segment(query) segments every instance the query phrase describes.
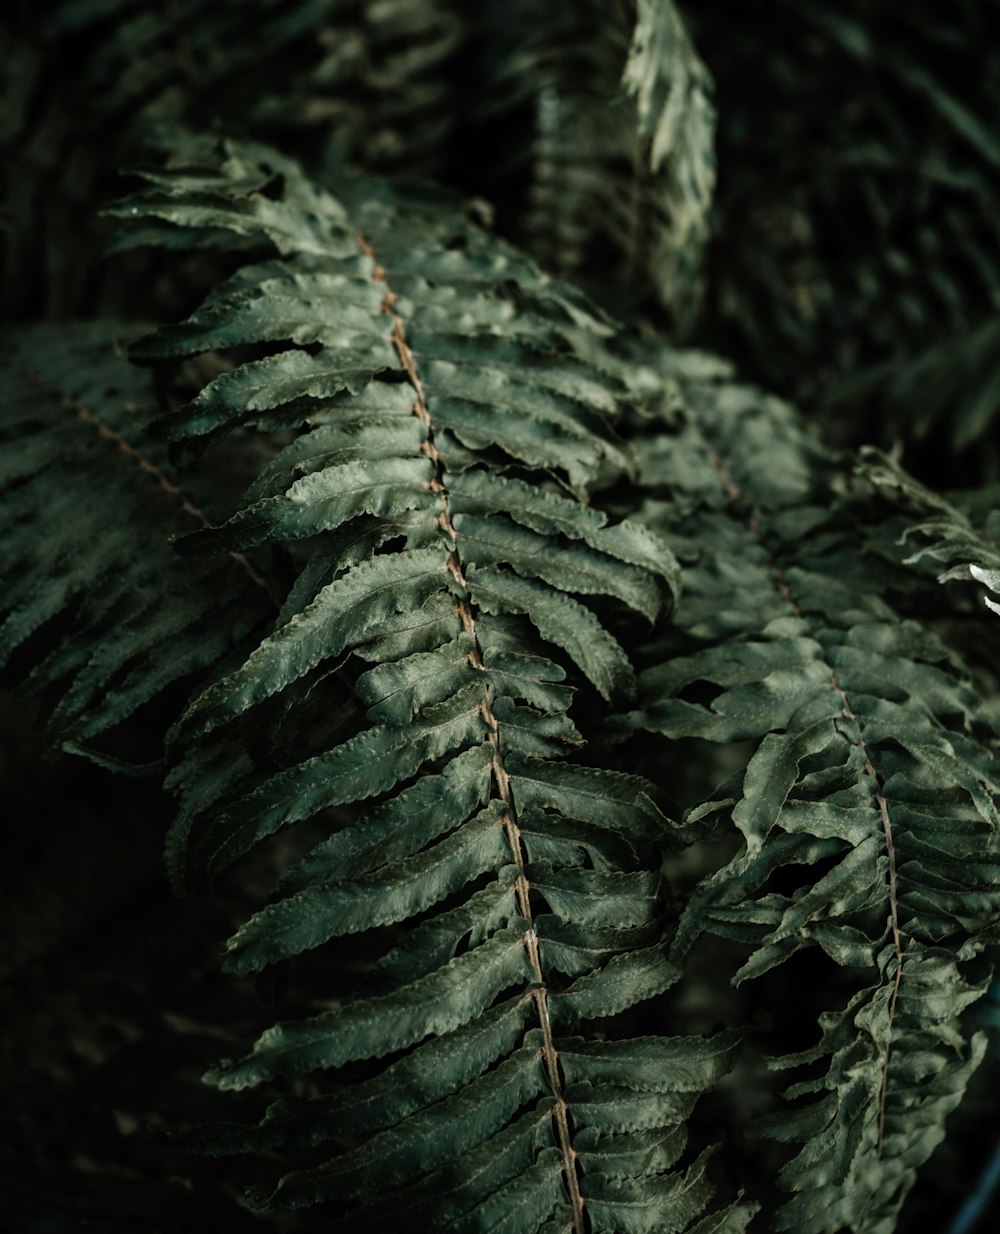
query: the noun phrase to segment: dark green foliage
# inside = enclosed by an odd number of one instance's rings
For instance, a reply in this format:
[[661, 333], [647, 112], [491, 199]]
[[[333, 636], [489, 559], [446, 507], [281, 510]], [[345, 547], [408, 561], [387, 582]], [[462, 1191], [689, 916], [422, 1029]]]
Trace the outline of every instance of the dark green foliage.
[[[245, 558], [238, 556], [188, 567], [178, 560], [169, 539], [209, 521], [194, 497], [178, 487], [176, 474], [143, 427], [151, 403], [147, 381], [125, 360], [124, 345], [136, 330], [111, 323], [67, 329], [43, 326], [7, 333], [3, 338], [1, 509], [9, 532], [5, 547], [0, 656], [5, 661], [29, 644], [33, 685], [57, 698], [50, 722], [54, 739], [81, 744], [120, 724], [164, 690], [217, 663], [265, 618], [271, 603], [264, 582]], [[109, 504], [79, 501], [86, 491], [100, 491]], [[107, 642], [108, 621], [115, 620], [115, 642]], [[108, 508], [117, 511], [109, 528]]]
[[475, 121], [492, 135], [498, 156], [475, 169], [480, 179], [465, 174], [465, 182], [499, 201], [523, 241], [549, 269], [580, 278], [604, 300], [622, 308], [642, 302], [666, 313], [675, 334], [688, 333], [700, 305], [702, 269], [714, 183], [714, 114], [709, 73], [693, 48], [676, 5], [658, 0], [538, 4], [533, 0], [517, 0], [509, 5], [483, 5], [484, 33], [470, 53], [479, 56]]
[[944, 439], [950, 449], [959, 455], [974, 447], [985, 452], [980, 464], [987, 479], [996, 481], [996, 460], [989, 443], [1000, 406], [1000, 321], [994, 317], [954, 338], [941, 343], [914, 357], [890, 361], [862, 373], [856, 381], [843, 381], [836, 402], [860, 403], [868, 409], [885, 405], [894, 427], [916, 443]]
[[[137, 0], [48, 0], [48, 18], [15, 4], [0, 29], [19, 74], [12, 80], [6, 145], [8, 205], [20, 238], [5, 254], [12, 310], [35, 307], [43, 291], [54, 313], [72, 312], [86, 294], [83, 277], [95, 277], [91, 261], [80, 262], [80, 237], [68, 252], [63, 231], [87, 203], [95, 204], [115, 190], [108, 172], [137, 157], [157, 157], [167, 133], [181, 125], [199, 132], [211, 123], [297, 148], [323, 176], [349, 165], [421, 175], [452, 175], [467, 186], [501, 199], [501, 209], [520, 219], [517, 236], [551, 271], [580, 275], [616, 302], [622, 299], [621, 280], [606, 278], [606, 249], [625, 265], [627, 296], [661, 301], [681, 330], [689, 327], [700, 298], [701, 267], [714, 179], [711, 84], [673, 4], [658, 0], [541, 4], [533, 0], [468, 9], [456, 0], [267, 0], [258, 6], [253, 41], [243, 40], [246, 7], [234, 0], [181, 0], [153, 9]], [[484, 130], [497, 147], [488, 165], [477, 158]], [[34, 272], [41, 262], [48, 271], [48, 289], [38, 287]], [[159, 293], [172, 305], [173, 291], [166, 279]], [[115, 303], [120, 290], [109, 286], [104, 296]], [[94, 155], [112, 142], [113, 157]]]
[[162, 832], [170, 819], [170, 804], [154, 782], [117, 778], [78, 759], [46, 762], [27, 700], [6, 696], [0, 735], [0, 798], [6, 823], [0, 923], [5, 943], [0, 964], [0, 995], [8, 1011], [0, 1044], [0, 1080], [4, 1093], [4, 1123], [0, 1146], [4, 1185], [3, 1224], [21, 1234], [48, 1234], [90, 1227], [130, 1234], [208, 1234], [221, 1228], [236, 1234], [265, 1229], [260, 1219], [236, 1207], [222, 1162], [194, 1161], [148, 1133], [183, 1119], [227, 1117], [226, 1098], [199, 1083], [199, 1070], [223, 1048], [219, 1032], [236, 1037], [251, 1030], [259, 1017], [252, 993], [223, 990], [217, 982], [213, 940], [225, 926], [225, 911], [203, 901], [179, 905], [162, 879]]
[[[854, 975], [847, 1005], [824, 1011], [818, 1045], [771, 1064], [786, 1069], [824, 1061], [827, 1073], [790, 1087], [796, 1115], [778, 1111], [764, 1120], [763, 1133], [806, 1145], [781, 1173], [781, 1186], [798, 1194], [777, 1216], [778, 1228], [807, 1231], [892, 1229], [896, 1212], [985, 1050], [985, 1036], [961, 1032], [961, 1011], [984, 994], [986, 979], [974, 961], [994, 938], [1000, 913], [997, 888], [997, 774], [982, 708], [967, 671], [945, 643], [905, 616], [913, 580], [870, 552], [857, 527], [863, 495], [794, 421], [787, 408], [750, 390], [667, 367], [667, 379], [682, 401], [673, 434], [646, 443], [641, 481], [651, 492], [645, 517], [674, 543], [690, 546], [684, 596], [671, 637], [649, 650], [656, 662], [640, 676], [640, 708], [626, 720], [674, 738], [759, 742], [747, 765], [689, 811], [691, 820], [728, 814], [743, 838], [735, 857], [696, 886], [681, 916], [671, 955], [680, 964], [705, 930], [749, 948], [734, 982], [756, 979], [804, 948], [818, 948]], [[900, 517], [892, 505], [864, 510], [870, 528]], [[789, 464], [772, 472], [761, 463], [784, 452]], [[692, 701], [692, 692], [711, 685], [711, 703]], [[782, 870], [795, 872], [788, 891], [778, 891]]]
[[[724, 0], [684, 11], [669, 0], [461, 5], [451, 0], [298, 0], [292, 4], [60, 0], [3, 14], [8, 315], [2, 350], [0, 509], [5, 515], [0, 644], [8, 678], [33, 686], [52, 747], [90, 759], [71, 783], [28, 764], [15, 791], [4, 990], [19, 1016], [0, 1057], [15, 1089], [13, 1222], [34, 1229], [428, 1230], [467, 1234], [844, 1234], [920, 1231], [959, 1204], [991, 1136], [998, 934], [1000, 535], [987, 434], [995, 407], [991, 4], [887, 18], [864, 0], [833, 10], [780, 4], [773, 33]], [[758, 374], [838, 407], [837, 444], [903, 439], [902, 451], [836, 454], [794, 408], [737, 381], [726, 361], [666, 345], [688, 334], [731, 343]], [[29, 739], [5, 710], [4, 787]], [[110, 770], [132, 773], [118, 797], [74, 801]], [[715, 102], [720, 106], [720, 188], [711, 240]], [[959, 462], [938, 476], [928, 462], [943, 442]], [[165, 839], [166, 879], [153, 886], [149, 859]], [[67, 1109], [65, 1136], [49, 1127], [56, 1102]], [[77, 1194], [47, 1214], [46, 1190]]]
[[[455, 0], [267, 0], [259, 0], [250, 16], [241, 0], [176, 0], [153, 7], [139, 0], [46, 0], [30, 4], [13, 0], [0, 18], [0, 48], [15, 70], [9, 78], [4, 131], [6, 210], [14, 226], [4, 256], [7, 313], [36, 311], [39, 304], [57, 314], [79, 312], [89, 293], [99, 241], [92, 229], [94, 207], [116, 191], [115, 171], [135, 158], [155, 156], [167, 134], [180, 126], [200, 130], [217, 119], [233, 131], [245, 131], [306, 148], [319, 166], [339, 166], [345, 159], [380, 168], [403, 166], [410, 174], [440, 172], [449, 134], [456, 124], [450, 84], [463, 35]], [[113, 302], [121, 292], [112, 286], [102, 294]], [[92, 233], [89, 242], [78, 231], [82, 221]], [[254, 38], [245, 38], [250, 20]]]
[[[289, 338], [317, 348], [284, 347], [219, 375], [164, 424], [175, 440], [256, 428], [310, 427], [268, 467], [266, 493], [215, 530], [190, 537], [192, 552], [314, 540], [322, 573], [288, 598], [275, 629], [240, 667], [190, 704], [173, 737], [186, 792], [198, 800], [174, 829], [167, 857], [176, 884], [213, 876], [279, 828], [327, 809], [377, 799], [286, 874], [286, 891], [240, 927], [227, 946], [227, 967], [252, 973], [349, 934], [418, 919], [420, 924], [377, 964], [378, 992], [267, 1030], [244, 1060], [223, 1063], [210, 1077], [220, 1088], [241, 1088], [417, 1047], [403, 1065], [418, 1077], [424, 1095], [395, 1113], [359, 1099], [363, 1121], [355, 1126], [351, 1106], [295, 1115], [293, 1136], [307, 1119], [310, 1143], [364, 1134], [375, 1138], [331, 1162], [286, 1174], [269, 1203], [285, 1208], [335, 1201], [374, 1226], [402, 1219], [479, 1228], [510, 1196], [496, 1189], [519, 1172], [518, 1229], [578, 1225], [586, 1209], [593, 1228], [645, 1230], [653, 1219], [685, 1229], [706, 1207], [712, 1187], [663, 1176], [683, 1147], [677, 1132], [713, 1073], [697, 1067], [701, 1040], [634, 1043], [662, 1065], [629, 1065], [610, 1043], [575, 1074], [567, 1027], [618, 1013], [676, 980], [659, 929], [659, 881], [649, 846], [669, 833], [652, 784], [566, 759], [582, 740], [571, 717], [576, 692], [627, 700], [635, 687], [627, 653], [585, 601], [604, 594], [650, 623], [675, 593], [676, 562], [653, 533], [580, 504], [587, 486], [609, 482], [627, 463], [609, 420], [622, 396], [601, 355], [608, 327], [575, 297], [448, 208], [401, 204], [366, 185], [347, 185], [346, 204], [314, 189], [273, 153], [229, 145], [205, 148], [117, 210], [151, 240], [150, 222], [225, 231], [275, 247], [279, 255], [243, 267], [184, 324], [136, 345], [136, 355], [154, 358]], [[313, 733], [313, 753], [262, 779], [257, 772], [218, 791], [200, 773], [272, 699]], [[600, 1163], [624, 1135], [657, 1129], [675, 1146], [606, 1172]], [[456, 1166], [456, 1157], [488, 1143], [506, 1165]], [[588, 1150], [576, 1166], [566, 1110]], [[502, 1013], [503, 1036], [470, 1028]], [[484, 426], [503, 414], [508, 427], [495, 437]], [[334, 704], [342, 711], [331, 732], [323, 717]], [[328, 689], [315, 676], [339, 661]], [[384, 1092], [388, 1073], [363, 1082]]]
[[[932, 474], [939, 458], [916, 445], [934, 425], [936, 448], [951, 440], [958, 449], [986, 440], [985, 419], [996, 405], [976, 345], [996, 313], [1000, 276], [1000, 238], [994, 205], [1000, 184], [1000, 147], [994, 122], [1000, 100], [1000, 7], [994, 1], [886, 6], [870, 0], [807, 4], [779, 0], [765, 24], [751, 6], [730, 0], [684, 5], [696, 44], [715, 78], [719, 116], [718, 157], [721, 167], [708, 328], [729, 351], [735, 350], [757, 379], [805, 402], [835, 400], [831, 425], [841, 441], [886, 441], [885, 428], [914, 445], [908, 461]], [[963, 483], [980, 459], [968, 454], [951, 483]], [[863, 402], [856, 395], [879, 377], [878, 393]], [[932, 359], [925, 348], [948, 347]], [[969, 409], [956, 416], [956, 397]]]

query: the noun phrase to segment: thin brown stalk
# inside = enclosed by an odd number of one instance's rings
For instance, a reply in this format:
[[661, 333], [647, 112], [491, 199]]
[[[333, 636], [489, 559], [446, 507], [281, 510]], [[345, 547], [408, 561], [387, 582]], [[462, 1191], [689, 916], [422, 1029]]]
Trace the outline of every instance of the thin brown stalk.
[[[503, 827], [518, 873], [515, 890], [519, 911], [528, 924], [524, 943], [535, 979], [532, 995], [542, 1034], [542, 1057], [555, 1102], [553, 1113], [557, 1139], [562, 1156], [564, 1178], [572, 1214], [572, 1234], [585, 1234], [585, 1202], [581, 1192], [576, 1152], [573, 1148], [569, 1114], [548, 1005], [548, 993], [542, 968], [538, 937], [534, 927], [525, 857], [509, 775], [504, 764], [499, 723], [493, 711], [491, 689], [486, 686], [480, 708], [493, 751], [491, 769], [498, 796], [506, 808]], [[423, 384], [417, 371], [414, 355], [407, 341], [405, 322], [396, 309], [396, 297], [388, 286], [383, 267], [377, 263], [373, 249], [363, 236], [358, 236], [359, 248], [375, 262], [372, 278], [387, 285], [382, 308], [393, 320], [391, 340], [416, 397], [412, 411], [423, 427], [425, 436], [420, 448], [433, 464], [434, 473], [428, 487], [439, 496], [440, 510], [437, 523], [452, 543], [447, 568], [456, 582], [467, 593], [457, 532], [453, 523], [443, 461], [435, 443], [433, 419], [427, 405]], [[473, 668], [486, 671], [472, 606], [466, 598], [459, 601], [457, 612], [463, 628], [474, 642], [468, 659]]]

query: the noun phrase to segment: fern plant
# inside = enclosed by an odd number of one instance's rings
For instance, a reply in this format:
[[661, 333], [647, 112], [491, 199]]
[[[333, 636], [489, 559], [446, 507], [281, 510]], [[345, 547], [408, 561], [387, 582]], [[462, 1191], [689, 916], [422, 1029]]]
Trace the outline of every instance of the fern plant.
[[[173, 891], [214, 897], [203, 945], [223, 950], [217, 1009], [198, 1040], [220, 1039], [205, 1099], [166, 1117], [152, 1088], [141, 1166], [124, 1132], [122, 1177], [189, 1153], [197, 1186], [244, 1205], [232, 1228], [422, 1229], [463, 1234], [730, 1234], [767, 1229], [884, 1234], [908, 1223], [907, 1199], [947, 1129], [985, 1117], [964, 1094], [994, 1042], [984, 1013], [999, 925], [996, 621], [982, 593], [1000, 582], [991, 490], [941, 496], [877, 450], [838, 456], [790, 406], [738, 382], [727, 362], [664, 342], [694, 327], [713, 178], [711, 78], [672, 2], [466, 8], [441, 1], [262, 5], [276, 56], [265, 94], [247, 89], [262, 52], [240, 37], [234, 6], [191, 3], [154, 15], [124, 0], [98, 5], [58, 2], [44, 23], [12, 22], [24, 77], [10, 157], [36, 165], [36, 85], [64, 61], [36, 49], [75, 30], [88, 50], [64, 63], [94, 134], [146, 99], [119, 144], [141, 186], [103, 211], [111, 258], [88, 307], [121, 313], [78, 324], [20, 321], [5, 333], [0, 508], [6, 516], [0, 657], [39, 694], [55, 747], [163, 786], [173, 803], [164, 856]], [[57, 251], [62, 238], [17, 208], [11, 238]], [[190, 1021], [164, 1007], [177, 1052]], [[111, 183], [111, 158], [82, 187]], [[108, 87], [115, 56], [133, 70]]]
[[[657, 617], [677, 578], [671, 551], [639, 523], [610, 523], [580, 497], [627, 464], [609, 423], [618, 384], [600, 369], [606, 327], [574, 297], [448, 210], [407, 207], [356, 185], [357, 207], [315, 190], [274, 154], [226, 145], [216, 166], [178, 166], [121, 207], [149, 239], [149, 220], [231, 232], [276, 247], [280, 257], [243, 266], [189, 320], [136, 346], [147, 360], [265, 342], [280, 348], [219, 375], [166, 421], [174, 439], [307, 422], [311, 429], [278, 454], [248, 495], [255, 499], [218, 528], [189, 538], [190, 547], [233, 551], [318, 537], [273, 632], [242, 665], [191, 703], [172, 738], [187, 799], [167, 851], [175, 881], [214, 875], [274, 831], [330, 807], [377, 801], [287, 870], [273, 900], [240, 928], [227, 945], [227, 968], [250, 973], [362, 930], [412, 923], [375, 964], [366, 990], [315, 1016], [269, 1028], [245, 1058], [219, 1067], [212, 1081], [230, 1089], [417, 1048], [355, 1087], [270, 1109], [258, 1131], [220, 1134], [215, 1147], [317, 1145], [349, 1134], [366, 1139], [334, 1160], [284, 1175], [269, 1203], [292, 1207], [334, 1200], [374, 1229], [405, 1220], [447, 1228], [647, 1229], [664, 1220], [686, 1229], [709, 1199], [703, 1161], [672, 1173], [693, 1099], [724, 1070], [735, 1039], [578, 1040], [571, 1031], [663, 991], [678, 974], [665, 955], [655, 843], [669, 832], [652, 784], [567, 757], [583, 740], [572, 718], [577, 691], [624, 699], [633, 687], [630, 660], [608, 625]], [[220, 788], [217, 769], [239, 726], [269, 700], [316, 718], [315, 753], [262, 779], [258, 768]], [[605, 596], [615, 603], [603, 620], [575, 596]]]
[[[809, 1231], [892, 1229], [899, 1206], [987, 1047], [984, 1034], [963, 1032], [960, 1012], [984, 994], [990, 980], [976, 959], [996, 936], [996, 779], [991, 736], [969, 674], [946, 642], [908, 616], [920, 587], [889, 554], [874, 554], [866, 541], [885, 523], [899, 524], [901, 511], [865, 499], [779, 403], [728, 383], [716, 384], [680, 371], [676, 378], [684, 403], [675, 435], [650, 441], [642, 453], [650, 524], [698, 553], [684, 575], [687, 601], [668, 636], [649, 649], [651, 664], [640, 677], [640, 707], [622, 721], [676, 738], [757, 743], [751, 758], [688, 815], [703, 820], [725, 813], [742, 836], [739, 849], [692, 889], [670, 952], [681, 963], [705, 930], [747, 947], [735, 983], [758, 979], [805, 948], [817, 948], [852, 976], [844, 1005], [822, 1011], [819, 1043], [771, 1062], [776, 1069], [814, 1068], [785, 1092], [797, 1108], [777, 1109], [758, 1122], [758, 1133], [805, 1146], [781, 1169], [780, 1185], [795, 1194], [777, 1214], [776, 1228]], [[784, 451], [789, 465], [773, 469]]]
[[464, 184], [498, 202], [498, 211], [514, 220], [513, 232], [548, 269], [578, 279], [603, 301], [633, 312], [638, 304], [658, 314], [676, 337], [690, 332], [702, 300], [703, 263], [714, 184], [714, 116], [711, 76], [692, 45], [678, 10], [671, 4], [631, 2], [538, 5], [527, 0], [512, 6], [483, 6], [484, 34], [468, 49], [477, 67], [473, 133], [487, 132], [498, 154], [486, 163], [470, 158], [460, 172]]

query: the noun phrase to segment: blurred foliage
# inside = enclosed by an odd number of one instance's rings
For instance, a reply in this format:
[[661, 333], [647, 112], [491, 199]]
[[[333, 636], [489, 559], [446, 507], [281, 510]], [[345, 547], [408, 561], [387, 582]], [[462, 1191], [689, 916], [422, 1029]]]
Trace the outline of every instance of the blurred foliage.
[[[307, 158], [317, 170], [350, 161], [381, 170], [402, 169], [413, 175], [438, 174], [458, 119], [451, 85], [464, 28], [454, 0], [260, 0], [249, 6], [236, 0], [169, 0], [157, 5], [131, 0], [10, 0], [0, 15], [0, 58], [7, 68], [0, 85], [4, 231], [0, 261], [7, 291], [3, 311], [12, 320], [41, 314], [54, 319], [134, 304], [149, 270], [140, 262], [131, 281], [117, 267], [114, 280], [104, 280], [99, 265], [100, 239], [109, 230], [96, 222], [96, 209], [121, 191], [120, 168], [155, 156], [167, 134], [182, 126], [200, 130], [215, 124], [271, 140]], [[171, 275], [182, 286], [187, 272], [183, 267]]]
[[[961, 484], [996, 476], [997, 458], [986, 443], [996, 410], [1000, 361], [994, 317], [1000, 309], [1000, 127], [1000, 4], [993, 0], [888, 5], [871, 0], [810, 4], [776, 0], [762, 22], [759, 7], [739, 0], [710, 0], [685, 6], [696, 45], [714, 77], [717, 93], [719, 178], [704, 336], [737, 360], [745, 373], [806, 406], [829, 405], [824, 424], [844, 444], [902, 439], [907, 447], [906, 461], [935, 483]], [[943, 478], [940, 450], [964, 453]]]
[[79, 760], [48, 763], [42, 729], [21, 698], [0, 691], [0, 814], [8, 821], [2, 877], [0, 996], [8, 1012], [0, 1042], [0, 1084], [6, 1098], [0, 1145], [4, 1196], [0, 1228], [21, 1234], [59, 1234], [84, 1227], [133, 1234], [209, 1233], [222, 1227], [237, 1234], [262, 1227], [233, 1203], [246, 1181], [207, 1162], [194, 1162], [171, 1151], [160, 1133], [191, 1112], [219, 1116], [220, 1108], [198, 1077], [241, 1021], [252, 1029], [258, 1016], [252, 993], [242, 999], [214, 983], [214, 938], [224, 926], [217, 905], [178, 905], [164, 885], [160, 855], [170, 805], [155, 784], [117, 780]]
[[[549, 271], [575, 279], [618, 313], [633, 314], [638, 307], [662, 319], [677, 338], [690, 333], [704, 294], [703, 267], [715, 178], [714, 141], [715, 118], [710, 77], [673, 5], [646, 0], [583, 1], [540, 6], [536, 0], [515, 0], [510, 4], [481, 5], [480, 28], [468, 52], [476, 81], [456, 169], [460, 182], [496, 205], [499, 226], [528, 248]], [[476, 157], [476, 146], [485, 139], [491, 157]]]

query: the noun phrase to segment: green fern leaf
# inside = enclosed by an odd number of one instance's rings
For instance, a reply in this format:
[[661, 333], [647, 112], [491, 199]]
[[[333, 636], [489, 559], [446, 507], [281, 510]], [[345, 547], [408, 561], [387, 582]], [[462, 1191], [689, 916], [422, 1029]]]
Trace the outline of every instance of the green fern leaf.
[[[820, 948], [836, 964], [866, 974], [847, 1005], [821, 1013], [816, 1048], [774, 1062], [781, 1069], [824, 1061], [826, 1074], [785, 1092], [809, 1103], [764, 1121], [762, 1131], [805, 1144], [779, 1176], [792, 1197], [778, 1213], [778, 1228], [819, 1234], [892, 1228], [900, 1205], [984, 1051], [983, 1040], [963, 1027], [959, 1013], [987, 990], [971, 962], [986, 946], [1000, 919], [997, 873], [1000, 782], [982, 709], [966, 668], [944, 642], [894, 608], [927, 594], [904, 549], [889, 553], [903, 519], [899, 504], [866, 510], [865, 540], [851, 517], [872, 491], [854, 488], [781, 404], [750, 391], [687, 376], [666, 361], [664, 391], [685, 400], [675, 431], [641, 450], [650, 524], [679, 545], [695, 547], [674, 629], [648, 652], [655, 662], [639, 679], [640, 708], [621, 722], [678, 737], [757, 744], [738, 772], [688, 814], [691, 824], [721, 815], [742, 839], [734, 858], [702, 879], [683, 911], [670, 956], [679, 965], [706, 931], [747, 949], [733, 982], [755, 980], [805, 949]], [[889, 496], [892, 482], [913, 503], [920, 486], [876, 463], [867, 474]]]
[[[11, 532], [5, 539], [3, 600], [0, 604], [0, 659], [6, 661], [32, 639], [32, 685], [50, 692], [52, 737], [87, 755], [87, 743], [118, 726], [176, 682], [191, 682], [230, 655], [266, 617], [272, 605], [262, 578], [243, 556], [191, 565], [179, 559], [170, 541], [208, 518], [200, 509], [201, 494], [183, 491], [160, 446], [144, 432], [143, 415], [151, 410], [145, 380], [124, 360], [120, 325], [22, 328], [3, 336], [3, 464], [0, 470], [0, 505]], [[106, 635], [111, 614], [117, 626], [113, 640]]]
[[[223, 1063], [207, 1077], [219, 1088], [242, 1089], [404, 1052], [383, 1071], [344, 1090], [306, 1102], [283, 1101], [255, 1128], [205, 1133], [214, 1151], [356, 1139], [347, 1153], [285, 1173], [267, 1204], [275, 1208], [330, 1205], [376, 1230], [405, 1217], [430, 1229], [534, 1231], [544, 1227], [645, 1229], [658, 1211], [679, 1231], [700, 1217], [712, 1194], [702, 1164], [671, 1174], [694, 1101], [732, 1065], [734, 1043], [662, 1042], [664, 1074], [655, 1074], [653, 1045], [639, 1042], [631, 1064], [617, 1043], [593, 1042], [569, 1085], [563, 1030], [612, 1016], [668, 988], [679, 975], [660, 936], [662, 903], [654, 846], [672, 837], [647, 781], [567, 761], [581, 739], [568, 711], [582, 692], [626, 701], [634, 687], [633, 667], [609, 620], [651, 622], [675, 596], [679, 569], [663, 542], [639, 523], [615, 524], [585, 503], [586, 489], [625, 475], [629, 460], [611, 425], [626, 394], [604, 345], [604, 320], [457, 213], [425, 213], [370, 185], [348, 186], [346, 205], [307, 185], [295, 167], [266, 152], [225, 144], [216, 159], [150, 179], [153, 186], [118, 209], [148, 237], [152, 220], [220, 230], [287, 255], [244, 267], [193, 318], [136, 349], [148, 363], [220, 346], [280, 345], [266, 359], [244, 358], [162, 423], [175, 441], [245, 428], [298, 430], [228, 522], [187, 539], [191, 553], [301, 542], [304, 567], [274, 627], [241, 666], [206, 689], [175, 726], [176, 778], [190, 794], [167, 854], [178, 885], [210, 879], [275, 832], [334, 808], [351, 810], [284, 876], [273, 899], [229, 940], [227, 967], [250, 973], [351, 935], [405, 926], [356, 990], [315, 1014], [268, 1028], [244, 1058]], [[203, 751], [236, 742], [274, 707], [303, 735], [294, 752], [219, 781]], [[645, 1140], [635, 1169], [581, 1166], [572, 1137], [595, 1154], [661, 1128], [670, 1148]], [[381, 298], [350, 292], [350, 321], [323, 312], [361, 272]], [[265, 162], [282, 177], [261, 201]]]
[[579, 278], [609, 304], [653, 303], [666, 311], [678, 334], [690, 330], [701, 300], [702, 269], [715, 176], [712, 81], [688, 36], [682, 16], [672, 0], [617, 0], [613, 3], [538, 4], [531, 0], [512, 4], [485, 4], [471, 48], [479, 88], [474, 102], [476, 131], [488, 133], [495, 153], [474, 184], [516, 219], [518, 235], [548, 269]]

